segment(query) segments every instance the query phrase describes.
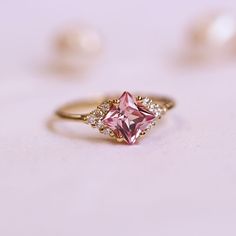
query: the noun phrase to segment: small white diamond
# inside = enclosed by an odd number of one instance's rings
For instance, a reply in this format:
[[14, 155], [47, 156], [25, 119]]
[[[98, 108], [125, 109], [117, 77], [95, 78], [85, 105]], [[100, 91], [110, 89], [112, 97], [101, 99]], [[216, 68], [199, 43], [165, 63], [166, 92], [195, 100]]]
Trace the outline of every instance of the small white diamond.
[[158, 122], [154, 121], [151, 123], [151, 126], [155, 126], [157, 123]]
[[150, 103], [149, 109], [151, 112], [155, 112], [156, 108], [156, 105], [152, 103], [151, 105]]
[[95, 115], [97, 118], [101, 118], [103, 114], [104, 113], [100, 110], [99, 109], [95, 110]]
[[90, 115], [87, 120], [88, 124], [92, 125], [95, 124], [96, 120], [96, 118], [92, 115]]
[[107, 112], [110, 108], [110, 104], [108, 103], [103, 103], [100, 107], [103, 112]]
[[103, 132], [104, 135], [109, 135], [110, 133], [110, 129], [109, 128], [105, 128]]
[[152, 128], [152, 124], [149, 124], [146, 129], [148, 131]]
[[103, 122], [100, 120], [99, 119], [96, 125], [98, 129], [102, 128], [103, 126]]
[[145, 106], [149, 106], [149, 105], [151, 102], [152, 101], [148, 98], [146, 97], [142, 100], [142, 104]]
[[162, 115], [163, 111], [163, 110], [160, 106], [156, 104], [152, 104], [152, 106], [150, 106], [150, 111], [154, 113], [156, 117], [160, 117]]

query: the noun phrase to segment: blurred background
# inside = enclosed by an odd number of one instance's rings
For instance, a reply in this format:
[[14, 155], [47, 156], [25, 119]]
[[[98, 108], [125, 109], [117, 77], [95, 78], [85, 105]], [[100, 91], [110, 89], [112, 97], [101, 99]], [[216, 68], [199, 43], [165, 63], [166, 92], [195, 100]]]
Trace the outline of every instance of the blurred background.
[[[235, 236], [236, 203], [236, 171], [235, 166], [236, 147], [235, 143], [236, 135], [235, 116], [236, 92], [235, 68], [236, 58], [236, 2], [231, 0], [167, 1], [122, 0], [116, 1], [101, 0], [13, 1], [1, 1], [0, 15], [0, 155], [0, 235], [8, 236], [19, 235], [25, 236], [50, 235], [111, 235], [115, 236], [172, 235], [222, 235]], [[78, 98], [88, 98], [108, 93], [121, 92], [125, 90], [168, 95], [176, 99], [177, 105], [160, 127], [138, 145], [131, 147], [124, 145], [113, 145], [103, 139], [93, 130], [77, 124], [68, 124], [73, 133], [68, 136], [58, 135], [47, 129], [47, 122], [57, 107], [63, 103]]]
[[[106, 1], [81, 1], [77, 2], [71, 1], [56, 1], [41, 2], [23, 1], [18, 2], [10, 1], [2, 3], [1, 12], [1, 73], [2, 83], [10, 88], [5, 90], [12, 90], [16, 84], [32, 91], [35, 85], [40, 85], [47, 89], [51, 84], [55, 91], [59, 87], [69, 86], [68, 80], [73, 78], [75, 84], [89, 86], [82, 91], [91, 91], [92, 84], [95, 87], [102, 84], [112, 82], [108, 87], [100, 86], [106, 90], [117, 90], [133, 88], [133, 80], [136, 84], [134, 88], [138, 90], [143, 88], [143, 78], [145, 78], [147, 91], [159, 82], [163, 81], [157, 86], [168, 86], [168, 90], [176, 89], [181, 83], [181, 89], [189, 86], [185, 83], [194, 83], [204, 79], [205, 73], [214, 73], [215, 69], [204, 71], [209, 64], [204, 65], [199, 68], [198, 62], [186, 66], [186, 57], [183, 61], [182, 55], [188, 48], [187, 44], [188, 32], [198, 20], [215, 12], [228, 12], [233, 15], [234, 3], [230, 1], [226, 3], [219, 0], [195, 3], [191, 1], [180, 1], [176, 3], [168, 2], [163, 3], [150, 1], [135, 1], [114, 2]], [[58, 33], [80, 24], [90, 27], [100, 34], [101, 50], [95, 64], [83, 70], [79, 70], [79, 74], [67, 73], [53, 73], [55, 68], [51, 68], [54, 60], [55, 43]], [[120, 83], [124, 79], [127, 84]], [[169, 86], [170, 84], [177, 83], [177, 85]], [[201, 77], [196, 79], [192, 77]]]

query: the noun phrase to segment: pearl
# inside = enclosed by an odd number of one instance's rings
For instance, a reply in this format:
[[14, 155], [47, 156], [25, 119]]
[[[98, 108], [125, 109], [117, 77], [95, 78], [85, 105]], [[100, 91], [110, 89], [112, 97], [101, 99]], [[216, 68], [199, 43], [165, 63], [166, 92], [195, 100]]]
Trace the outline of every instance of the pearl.
[[217, 14], [213, 14], [205, 16], [199, 19], [196, 24], [192, 27], [191, 34], [191, 42], [196, 45], [202, 46], [203, 47], [214, 48], [218, 48], [226, 46], [232, 43], [232, 42], [236, 35], [236, 22], [235, 18], [231, 15], [226, 13], [215, 13]]
[[59, 53], [76, 55], [80, 57], [88, 57], [96, 55], [101, 52], [102, 45], [101, 38], [97, 31], [94, 29], [90, 27], [81, 26], [77, 26], [65, 30], [58, 34], [56, 38], [55, 43], [56, 48]]
[[96, 30], [91, 27], [82, 25], [76, 25], [78, 26], [69, 27], [65, 29], [58, 33], [54, 39], [54, 52], [52, 60], [50, 64], [51, 70], [58, 73], [63, 74], [80, 74], [85, 72], [95, 61], [102, 51], [102, 40], [100, 34]]
[[187, 65], [192, 64], [196, 64], [208, 62], [219, 62], [226, 61], [236, 54], [236, 20], [234, 16], [229, 13], [213, 13], [200, 17], [192, 26], [188, 32], [189, 34], [180, 58], [180, 62]]

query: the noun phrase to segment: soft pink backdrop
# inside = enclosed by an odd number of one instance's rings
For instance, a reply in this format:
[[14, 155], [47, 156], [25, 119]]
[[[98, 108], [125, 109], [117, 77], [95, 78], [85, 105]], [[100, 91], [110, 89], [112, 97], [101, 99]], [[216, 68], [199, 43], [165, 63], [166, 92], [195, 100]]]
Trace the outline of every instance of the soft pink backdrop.
[[[175, 60], [179, 50], [183, 47], [186, 28], [193, 19], [200, 14], [216, 9], [229, 9], [236, 14], [236, 5], [235, 1], [170, 1], [121, 0], [117, 1], [100, 0], [66, 1], [37, 1], [24, 0], [1, 2], [0, 15], [0, 104], [1, 108], [0, 119], [0, 236], [92, 236], [96, 235], [107, 236], [174, 236], [210, 236], [236, 236], [236, 113], [235, 109], [236, 97], [235, 61], [221, 62], [205, 65], [185, 66]], [[72, 99], [90, 97], [107, 92], [124, 90], [154, 92], [171, 95], [177, 99], [177, 107], [167, 115], [166, 120], [139, 144], [134, 146], [114, 145], [103, 139], [93, 130], [78, 124], [67, 124], [68, 135], [54, 134], [47, 129], [46, 124], [51, 114], [58, 105]], [[57, 75], [48, 73], [43, 69], [49, 57], [50, 39], [61, 26], [81, 20], [95, 26], [104, 34], [105, 46], [104, 53], [98, 64], [85, 75], [77, 79], [62, 78]]]

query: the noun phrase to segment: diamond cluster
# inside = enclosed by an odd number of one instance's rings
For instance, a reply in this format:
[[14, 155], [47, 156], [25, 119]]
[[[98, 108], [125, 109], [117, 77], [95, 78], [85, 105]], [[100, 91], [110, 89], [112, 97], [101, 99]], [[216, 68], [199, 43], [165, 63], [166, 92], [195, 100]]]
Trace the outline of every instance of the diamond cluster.
[[113, 100], [105, 101], [87, 116], [87, 123], [93, 127], [99, 129], [100, 132], [104, 134], [115, 138], [119, 141], [125, 141], [130, 144], [135, 143], [138, 137], [146, 134], [146, 132], [150, 130], [152, 126], [156, 124], [157, 120], [161, 118], [165, 114], [166, 110], [165, 108], [158, 104], [155, 104], [150, 98], [144, 97], [139, 97], [135, 98], [129, 92], [124, 92], [121, 97], [117, 100]]
[[138, 101], [139, 99], [143, 105], [159, 119], [165, 114], [166, 110], [166, 108], [161, 106], [162, 105], [156, 104], [151, 100], [151, 99], [147, 97], [143, 98], [142, 97], [138, 97]]
[[100, 132], [106, 135], [114, 136], [114, 135], [111, 129], [105, 126], [104, 125], [102, 121], [102, 120], [106, 114], [107, 114], [110, 109], [112, 102], [113, 101], [106, 101], [101, 104], [87, 116], [87, 123], [93, 127], [99, 129]]

